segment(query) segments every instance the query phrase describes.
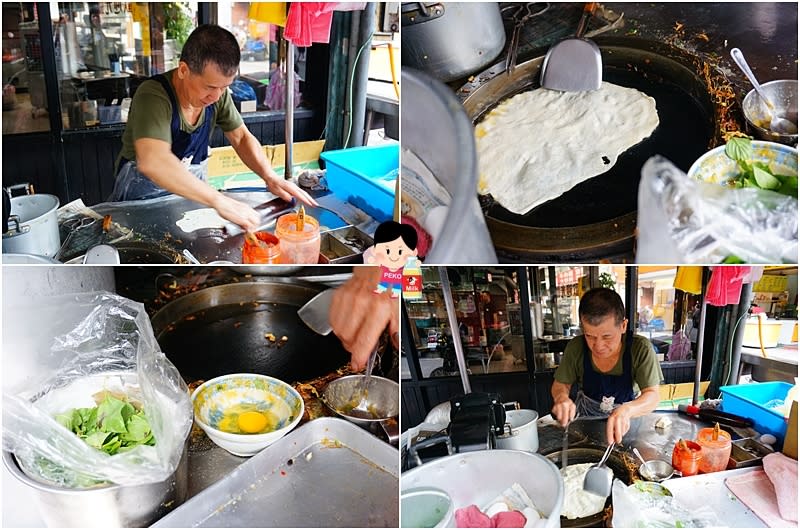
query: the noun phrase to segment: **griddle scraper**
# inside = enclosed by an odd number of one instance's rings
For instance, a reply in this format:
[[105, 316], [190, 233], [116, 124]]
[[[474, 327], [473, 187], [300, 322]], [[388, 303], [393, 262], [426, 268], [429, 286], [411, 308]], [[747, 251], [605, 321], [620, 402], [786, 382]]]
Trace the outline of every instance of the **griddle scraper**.
[[600, 88], [602, 81], [602, 62], [600, 50], [596, 43], [582, 37], [588, 26], [588, 22], [596, 8], [596, 2], [587, 2], [585, 6], [575, 37], [568, 37], [553, 45], [548, 51], [544, 59], [541, 70], [541, 86], [548, 89], [569, 92], [596, 90]]

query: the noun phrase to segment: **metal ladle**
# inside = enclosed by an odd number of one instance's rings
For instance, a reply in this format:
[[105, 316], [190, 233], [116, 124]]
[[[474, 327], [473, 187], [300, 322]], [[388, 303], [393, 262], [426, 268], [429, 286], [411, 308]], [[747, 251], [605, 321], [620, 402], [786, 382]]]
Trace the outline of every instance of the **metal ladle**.
[[601, 496], [605, 498], [610, 496], [613, 477], [613, 471], [604, 464], [610, 455], [615, 444], [611, 442], [608, 446], [603, 456], [599, 462], [591, 467], [587, 472], [584, 479], [583, 489], [587, 491]]
[[780, 134], [798, 134], [798, 129], [797, 124], [778, 114], [774, 104], [762, 90], [760, 85], [745, 59], [739, 48], [733, 48], [730, 53], [732, 58], [737, 65], [747, 77], [758, 94], [767, 107], [770, 117], [769, 129]]

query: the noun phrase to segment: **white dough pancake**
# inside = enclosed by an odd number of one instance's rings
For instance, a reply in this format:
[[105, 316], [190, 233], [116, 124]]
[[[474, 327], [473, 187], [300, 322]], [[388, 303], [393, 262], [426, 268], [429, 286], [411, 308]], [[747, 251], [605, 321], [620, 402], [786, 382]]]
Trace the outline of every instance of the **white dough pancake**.
[[619, 155], [649, 136], [659, 123], [655, 100], [638, 90], [603, 82], [600, 90], [585, 92], [562, 92], [540, 88], [513, 96], [491, 111], [475, 130], [479, 167], [479, 193], [491, 193], [495, 200], [511, 212], [524, 214], [536, 206], [559, 196], [581, 182], [608, 171], [616, 162]]
[[213, 208], [204, 208], [184, 212], [181, 218], [175, 224], [185, 232], [189, 233], [202, 228], [223, 228], [226, 222]]
[[566, 469], [561, 470], [562, 477], [564, 481], [564, 500], [561, 515], [569, 519], [585, 517], [595, 514], [603, 510], [605, 506], [606, 498], [586, 491], [583, 488], [584, 479], [587, 472], [594, 464], [590, 463], [580, 464], [568, 465]]

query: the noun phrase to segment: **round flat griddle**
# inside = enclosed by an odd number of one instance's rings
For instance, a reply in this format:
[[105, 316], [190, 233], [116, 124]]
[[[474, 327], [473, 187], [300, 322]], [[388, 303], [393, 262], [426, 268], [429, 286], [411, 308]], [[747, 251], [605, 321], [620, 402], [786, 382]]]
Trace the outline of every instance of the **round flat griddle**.
[[151, 318], [156, 338], [162, 350], [175, 365], [187, 381], [198, 379], [207, 380], [220, 375], [241, 372], [268, 375], [290, 383], [311, 379], [331, 372], [347, 363], [350, 357], [334, 334], [322, 337], [310, 330], [297, 315], [297, 310], [307, 301], [324, 288], [315, 284], [283, 278], [270, 278], [262, 281], [235, 283], [206, 288], [186, 295], [166, 305]]
[[[615, 165], [602, 174], [584, 181], [559, 197], [540, 205], [523, 215], [513, 214], [487, 196], [481, 199], [490, 233], [501, 258], [536, 259], [547, 261], [580, 261], [587, 258], [601, 258], [632, 253], [640, 172], [645, 161], [656, 153], [665, 156], [684, 171], [716, 141], [715, 109], [704, 80], [696, 73], [695, 58], [666, 44], [638, 39], [608, 38], [596, 40], [602, 51], [604, 81], [639, 90], [655, 99], [660, 122], [651, 136], [621, 154]], [[519, 64], [510, 77], [503, 72], [502, 65], [497, 65], [478, 75], [457, 92], [474, 124], [507, 97], [538, 87], [543, 55]], [[533, 149], [537, 142], [536, 138], [520, 139]]]
[[[589, 446], [585, 447], [570, 447], [567, 452], [568, 465], [579, 464], [598, 463], [605, 451], [604, 447]], [[573, 519], [561, 518], [561, 527], [605, 527], [606, 509], [613, 503], [610, 495], [603, 511], [584, 517]], [[632, 484], [631, 473], [621, 458], [616, 452], [612, 452], [605, 464], [612, 469], [615, 477], [627, 484]], [[562, 451], [558, 451], [543, 455], [550, 459], [561, 470]]]

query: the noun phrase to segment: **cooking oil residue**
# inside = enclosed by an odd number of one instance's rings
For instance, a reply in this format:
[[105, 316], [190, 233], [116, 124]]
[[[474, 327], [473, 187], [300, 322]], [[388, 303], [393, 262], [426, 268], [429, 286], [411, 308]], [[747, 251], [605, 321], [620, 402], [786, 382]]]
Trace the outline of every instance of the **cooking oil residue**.
[[274, 431], [279, 422], [279, 418], [275, 414], [268, 410], [262, 410], [257, 403], [241, 403], [233, 406], [225, 410], [223, 416], [218, 425], [220, 430], [234, 434], [261, 434]]

